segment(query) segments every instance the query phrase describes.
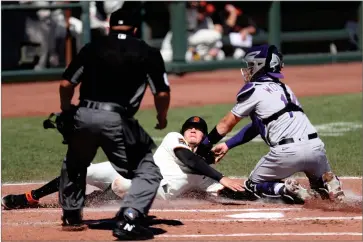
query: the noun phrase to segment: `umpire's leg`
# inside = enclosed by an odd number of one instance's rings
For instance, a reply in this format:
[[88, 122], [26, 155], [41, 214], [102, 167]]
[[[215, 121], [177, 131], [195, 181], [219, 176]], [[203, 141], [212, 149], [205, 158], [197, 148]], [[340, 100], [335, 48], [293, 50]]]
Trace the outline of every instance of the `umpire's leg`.
[[67, 154], [62, 165], [59, 190], [59, 201], [63, 211], [63, 219], [64, 225], [72, 225], [81, 223], [82, 215], [82, 209], [84, 206], [85, 198], [86, 182], [87, 168], [96, 155], [97, 147], [97, 140], [92, 134], [86, 130], [78, 130], [69, 141]]
[[155, 164], [151, 150], [143, 155], [139, 156], [141, 160], [136, 160], [127, 156], [126, 149], [124, 141], [122, 128], [118, 127], [113, 129], [109, 126], [107, 134], [101, 145], [103, 150], [117, 172], [124, 177], [128, 179], [132, 179], [131, 187], [124, 198], [123, 203], [121, 207], [120, 212], [124, 209], [129, 207], [137, 210], [141, 214], [145, 216], [147, 215], [156, 195], [158, 189], [162, 178], [159, 167]]
[[140, 162], [134, 174], [134, 178], [132, 180], [131, 186], [123, 201], [121, 208], [121, 210], [129, 207], [133, 208], [137, 210], [146, 216], [147, 215], [154, 200], [162, 178], [159, 167], [154, 162], [152, 154], [150, 150]]
[[[125, 196], [124, 201], [121, 207], [120, 212], [125, 208], [129, 207], [137, 210], [140, 214], [145, 216], [148, 214], [150, 207], [154, 200], [162, 178], [159, 167], [154, 162], [154, 161], [151, 149], [145, 149], [145, 147], [132, 147], [131, 150], [126, 150], [128, 146], [125, 145], [125, 129], [127, 128], [119, 116], [115, 116], [115, 113], [110, 113], [107, 115], [108, 119], [107, 128], [103, 129], [103, 138], [101, 144], [101, 146], [107, 157], [111, 162], [116, 170], [121, 175], [127, 179], [132, 179], [132, 183], [130, 189]], [[134, 132], [143, 132], [142, 128], [136, 125]]]

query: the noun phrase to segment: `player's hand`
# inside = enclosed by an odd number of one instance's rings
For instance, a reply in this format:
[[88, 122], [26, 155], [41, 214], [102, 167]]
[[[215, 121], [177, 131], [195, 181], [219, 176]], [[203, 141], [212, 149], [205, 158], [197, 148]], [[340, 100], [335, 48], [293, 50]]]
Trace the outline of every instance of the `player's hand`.
[[227, 153], [229, 149], [225, 142], [223, 143], [218, 144], [212, 148], [212, 152], [214, 153], [215, 159], [215, 163], [218, 163], [225, 155]]
[[244, 191], [244, 189], [242, 185], [242, 183], [236, 181], [231, 179], [232, 178], [224, 177], [219, 181], [224, 187], [231, 189], [231, 190], [236, 192], [237, 191]]
[[167, 119], [164, 117], [157, 116], [158, 123], [156, 124], [155, 129], [157, 129], [161, 130], [167, 127]]

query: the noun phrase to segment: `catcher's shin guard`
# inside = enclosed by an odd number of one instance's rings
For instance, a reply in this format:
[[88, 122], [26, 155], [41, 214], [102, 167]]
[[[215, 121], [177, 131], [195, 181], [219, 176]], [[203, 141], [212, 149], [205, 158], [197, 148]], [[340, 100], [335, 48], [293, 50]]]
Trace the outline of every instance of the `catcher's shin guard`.
[[327, 193], [330, 200], [334, 201], [341, 202], [345, 199], [345, 195], [342, 189], [340, 180], [338, 178], [334, 173], [330, 172], [327, 172], [322, 175], [322, 180], [324, 184], [324, 188], [320, 188], [320, 191], [323, 191]]

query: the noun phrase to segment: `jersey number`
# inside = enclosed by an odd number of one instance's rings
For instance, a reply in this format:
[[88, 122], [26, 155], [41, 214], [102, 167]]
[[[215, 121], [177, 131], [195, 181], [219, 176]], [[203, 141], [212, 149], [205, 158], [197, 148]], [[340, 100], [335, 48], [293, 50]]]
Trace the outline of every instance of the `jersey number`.
[[[291, 102], [294, 103], [294, 104], [299, 106], [299, 104], [295, 95], [294, 94], [290, 94], [291, 98]], [[288, 102], [284, 94], [281, 94], [281, 98], [280, 96], [281, 101], [283, 101], [286, 106], [288, 104]], [[290, 117], [293, 117], [293, 113], [291, 112], [289, 112]]]

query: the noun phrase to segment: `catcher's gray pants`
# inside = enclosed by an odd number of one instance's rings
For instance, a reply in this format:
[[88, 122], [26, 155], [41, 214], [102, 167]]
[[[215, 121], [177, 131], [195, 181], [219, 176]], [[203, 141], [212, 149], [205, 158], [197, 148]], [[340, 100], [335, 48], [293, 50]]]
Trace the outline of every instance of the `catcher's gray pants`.
[[321, 176], [326, 172], [331, 170], [324, 147], [324, 143], [318, 138], [310, 140], [304, 141], [297, 140], [293, 143], [271, 147], [268, 154], [261, 158], [250, 175], [249, 179], [255, 183], [260, 183], [270, 181], [279, 181], [288, 177], [298, 172], [304, 172], [310, 181], [310, 185], [312, 188], [321, 186]]
[[[162, 177], [159, 168], [154, 162], [151, 149], [146, 146], [133, 147], [128, 145], [127, 141], [130, 136], [130, 131], [126, 136], [126, 130], [130, 130], [125, 121], [118, 113], [106, 111], [84, 108], [82, 107], [77, 110], [75, 117], [75, 125], [76, 129], [75, 133], [69, 141], [67, 154], [62, 165], [59, 194], [59, 200], [64, 212], [80, 211], [84, 206], [86, 183], [87, 168], [95, 157], [97, 149], [101, 147], [117, 172], [123, 176], [132, 180], [132, 184], [130, 189], [124, 199], [120, 210], [129, 207], [133, 208], [145, 215], [147, 215], [157, 192]], [[140, 133], [144, 134], [140, 127], [137, 123], [132, 130], [135, 134], [139, 128]], [[137, 154], [131, 154], [128, 150], [133, 151], [139, 149]]]

